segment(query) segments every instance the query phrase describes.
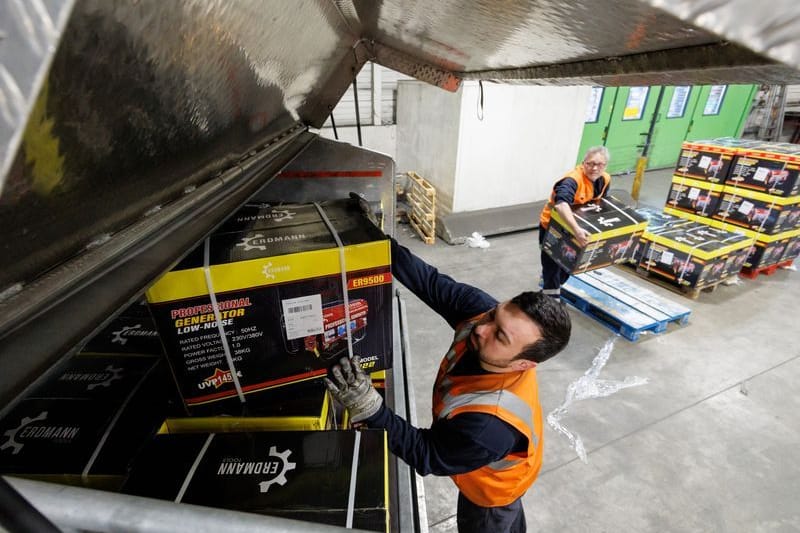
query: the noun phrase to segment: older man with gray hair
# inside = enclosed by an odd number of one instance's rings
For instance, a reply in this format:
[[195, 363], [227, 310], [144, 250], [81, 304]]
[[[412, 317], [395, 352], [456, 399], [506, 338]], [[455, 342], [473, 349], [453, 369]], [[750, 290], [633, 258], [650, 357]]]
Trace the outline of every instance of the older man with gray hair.
[[[603, 146], [595, 146], [588, 149], [581, 163], [556, 181], [553, 187], [549, 200], [540, 214], [539, 239], [540, 250], [550, 221], [552, 210], [555, 210], [569, 227], [581, 247], [587, 246], [589, 234], [579, 226], [573, 215], [572, 206], [585, 204], [600, 199], [606, 195], [612, 178], [605, 170], [610, 158], [608, 149]], [[561, 285], [566, 282], [571, 274], [559, 265], [542, 249], [541, 253], [543, 293], [559, 300]]]

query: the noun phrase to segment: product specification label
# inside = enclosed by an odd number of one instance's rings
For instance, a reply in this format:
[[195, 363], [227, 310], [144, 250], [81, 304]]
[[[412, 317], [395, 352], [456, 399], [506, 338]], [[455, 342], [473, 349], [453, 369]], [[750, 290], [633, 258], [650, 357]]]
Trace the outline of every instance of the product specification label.
[[758, 167], [753, 176], [753, 181], [765, 182], [770, 172], [768, 168]]
[[320, 293], [313, 295], [281, 300], [283, 312], [283, 320], [287, 339], [291, 340], [324, 333], [322, 306], [322, 301]]
[[712, 158], [708, 156], [701, 156], [699, 163], [698, 162], [698, 167], [704, 169], [708, 169], [709, 166], [712, 160]]
[[697, 199], [700, 193], [700, 189], [692, 187], [689, 191], [688, 196], [688, 198], [693, 200]]
[[673, 261], [674, 257], [673, 253], [668, 251], [664, 251], [661, 256], [660, 262], [667, 264], [671, 264]]
[[739, 212], [745, 215], [747, 215], [751, 212], [754, 207], [754, 204], [750, 202], [746, 201], [742, 201], [738, 209]]

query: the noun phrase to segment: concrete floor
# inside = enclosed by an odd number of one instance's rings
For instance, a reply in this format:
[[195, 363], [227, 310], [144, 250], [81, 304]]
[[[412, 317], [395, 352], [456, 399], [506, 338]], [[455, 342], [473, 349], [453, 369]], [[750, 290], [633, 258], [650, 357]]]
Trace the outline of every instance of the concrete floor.
[[[589, 532], [800, 532], [800, 395], [794, 391], [800, 382], [800, 327], [797, 316], [800, 293], [800, 274], [788, 269], [702, 294], [694, 301], [647, 282], [624, 268], [614, 271], [692, 309], [689, 323], [631, 343], [571, 307], [574, 336], [564, 352], [539, 367], [540, 397], [545, 416], [563, 402], [568, 385], [583, 375], [607, 339], [615, 338], [613, 352], [600, 377], [617, 381], [632, 375], [649, 379], [648, 384], [619, 391], [611, 396], [574, 403], [560, 423], [582, 438], [589, 462], [583, 464], [567, 439], [546, 424], [544, 464], [537, 481], [523, 498], [530, 531]], [[480, 287], [501, 300], [536, 287], [541, 265], [535, 231], [490, 237], [488, 250], [448, 245], [441, 241], [425, 246], [407, 225], [397, 225], [398, 240], [454, 278]], [[453, 335], [447, 324], [404, 288], [414, 361], [412, 371], [420, 427], [430, 426], [431, 390], [439, 362]], [[456, 488], [448, 478], [425, 477], [429, 530], [438, 533], [455, 531]], [[661, 207], [665, 201], [671, 171], [648, 172], [642, 192], [642, 203]], [[613, 186], [630, 191], [631, 177], [615, 177]]]

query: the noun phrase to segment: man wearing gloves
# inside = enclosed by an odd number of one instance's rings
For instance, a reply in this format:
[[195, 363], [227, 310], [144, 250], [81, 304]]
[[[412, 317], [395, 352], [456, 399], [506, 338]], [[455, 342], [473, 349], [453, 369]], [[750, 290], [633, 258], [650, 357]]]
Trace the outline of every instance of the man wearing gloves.
[[541, 293], [524, 292], [501, 304], [482, 290], [455, 281], [415, 256], [392, 239], [392, 261], [394, 276], [456, 329], [453, 343], [441, 363], [433, 389], [433, 423], [429, 429], [416, 428], [387, 408], [359, 364], [358, 358], [343, 358], [331, 370], [331, 379], [326, 380], [329, 390], [349, 410], [352, 422], [372, 428], [386, 428], [390, 450], [422, 474], [450, 475], [459, 490], [457, 518], [459, 532], [524, 532], [526, 528], [521, 497], [533, 483], [541, 466], [543, 424], [535, 366], [562, 351], [569, 339], [572, 324], [563, 305]]

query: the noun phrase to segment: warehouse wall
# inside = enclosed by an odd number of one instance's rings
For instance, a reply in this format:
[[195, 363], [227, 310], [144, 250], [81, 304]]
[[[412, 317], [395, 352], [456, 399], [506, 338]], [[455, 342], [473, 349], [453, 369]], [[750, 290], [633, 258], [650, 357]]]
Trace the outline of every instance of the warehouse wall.
[[482, 120], [478, 113], [479, 89], [477, 82], [465, 82], [455, 95], [414, 80], [399, 83], [397, 121], [397, 171], [417, 170], [436, 187], [440, 206], [445, 211], [460, 212], [521, 204], [545, 199], [554, 180], [573, 166], [583, 130], [585, 111], [590, 91], [590, 87], [551, 87], [519, 86], [484, 83]]
[[554, 87], [483, 84], [483, 120], [478, 115], [479, 88], [477, 83], [472, 82], [464, 85], [462, 90], [458, 169], [453, 207], [454, 212], [468, 211], [526, 203], [546, 199], [554, 181], [574, 165], [583, 130], [586, 104], [590, 93], [590, 87]]
[[[382, 153], [396, 159], [396, 136], [397, 128], [393, 123], [392, 125], [374, 126], [362, 126], [361, 130], [362, 144], [364, 148]], [[357, 127], [337, 127], [337, 133], [340, 141], [349, 143], [355, 146], [359, 146]], [[334, 140], [335, 136], [332, 128], [324, 128], [318, 131], [322, 137]]]
[[396, 168], [399, 173], [414, 171], [433, 184], [437, 191], [437, 202], [442, 209], [449, 212], [452, 208], [458, 161], [461, 104], [460, 93], [453, 94], [422, 82], [410, 81], [401, 81], [398, 85], [397, 108], [397, 135]]

